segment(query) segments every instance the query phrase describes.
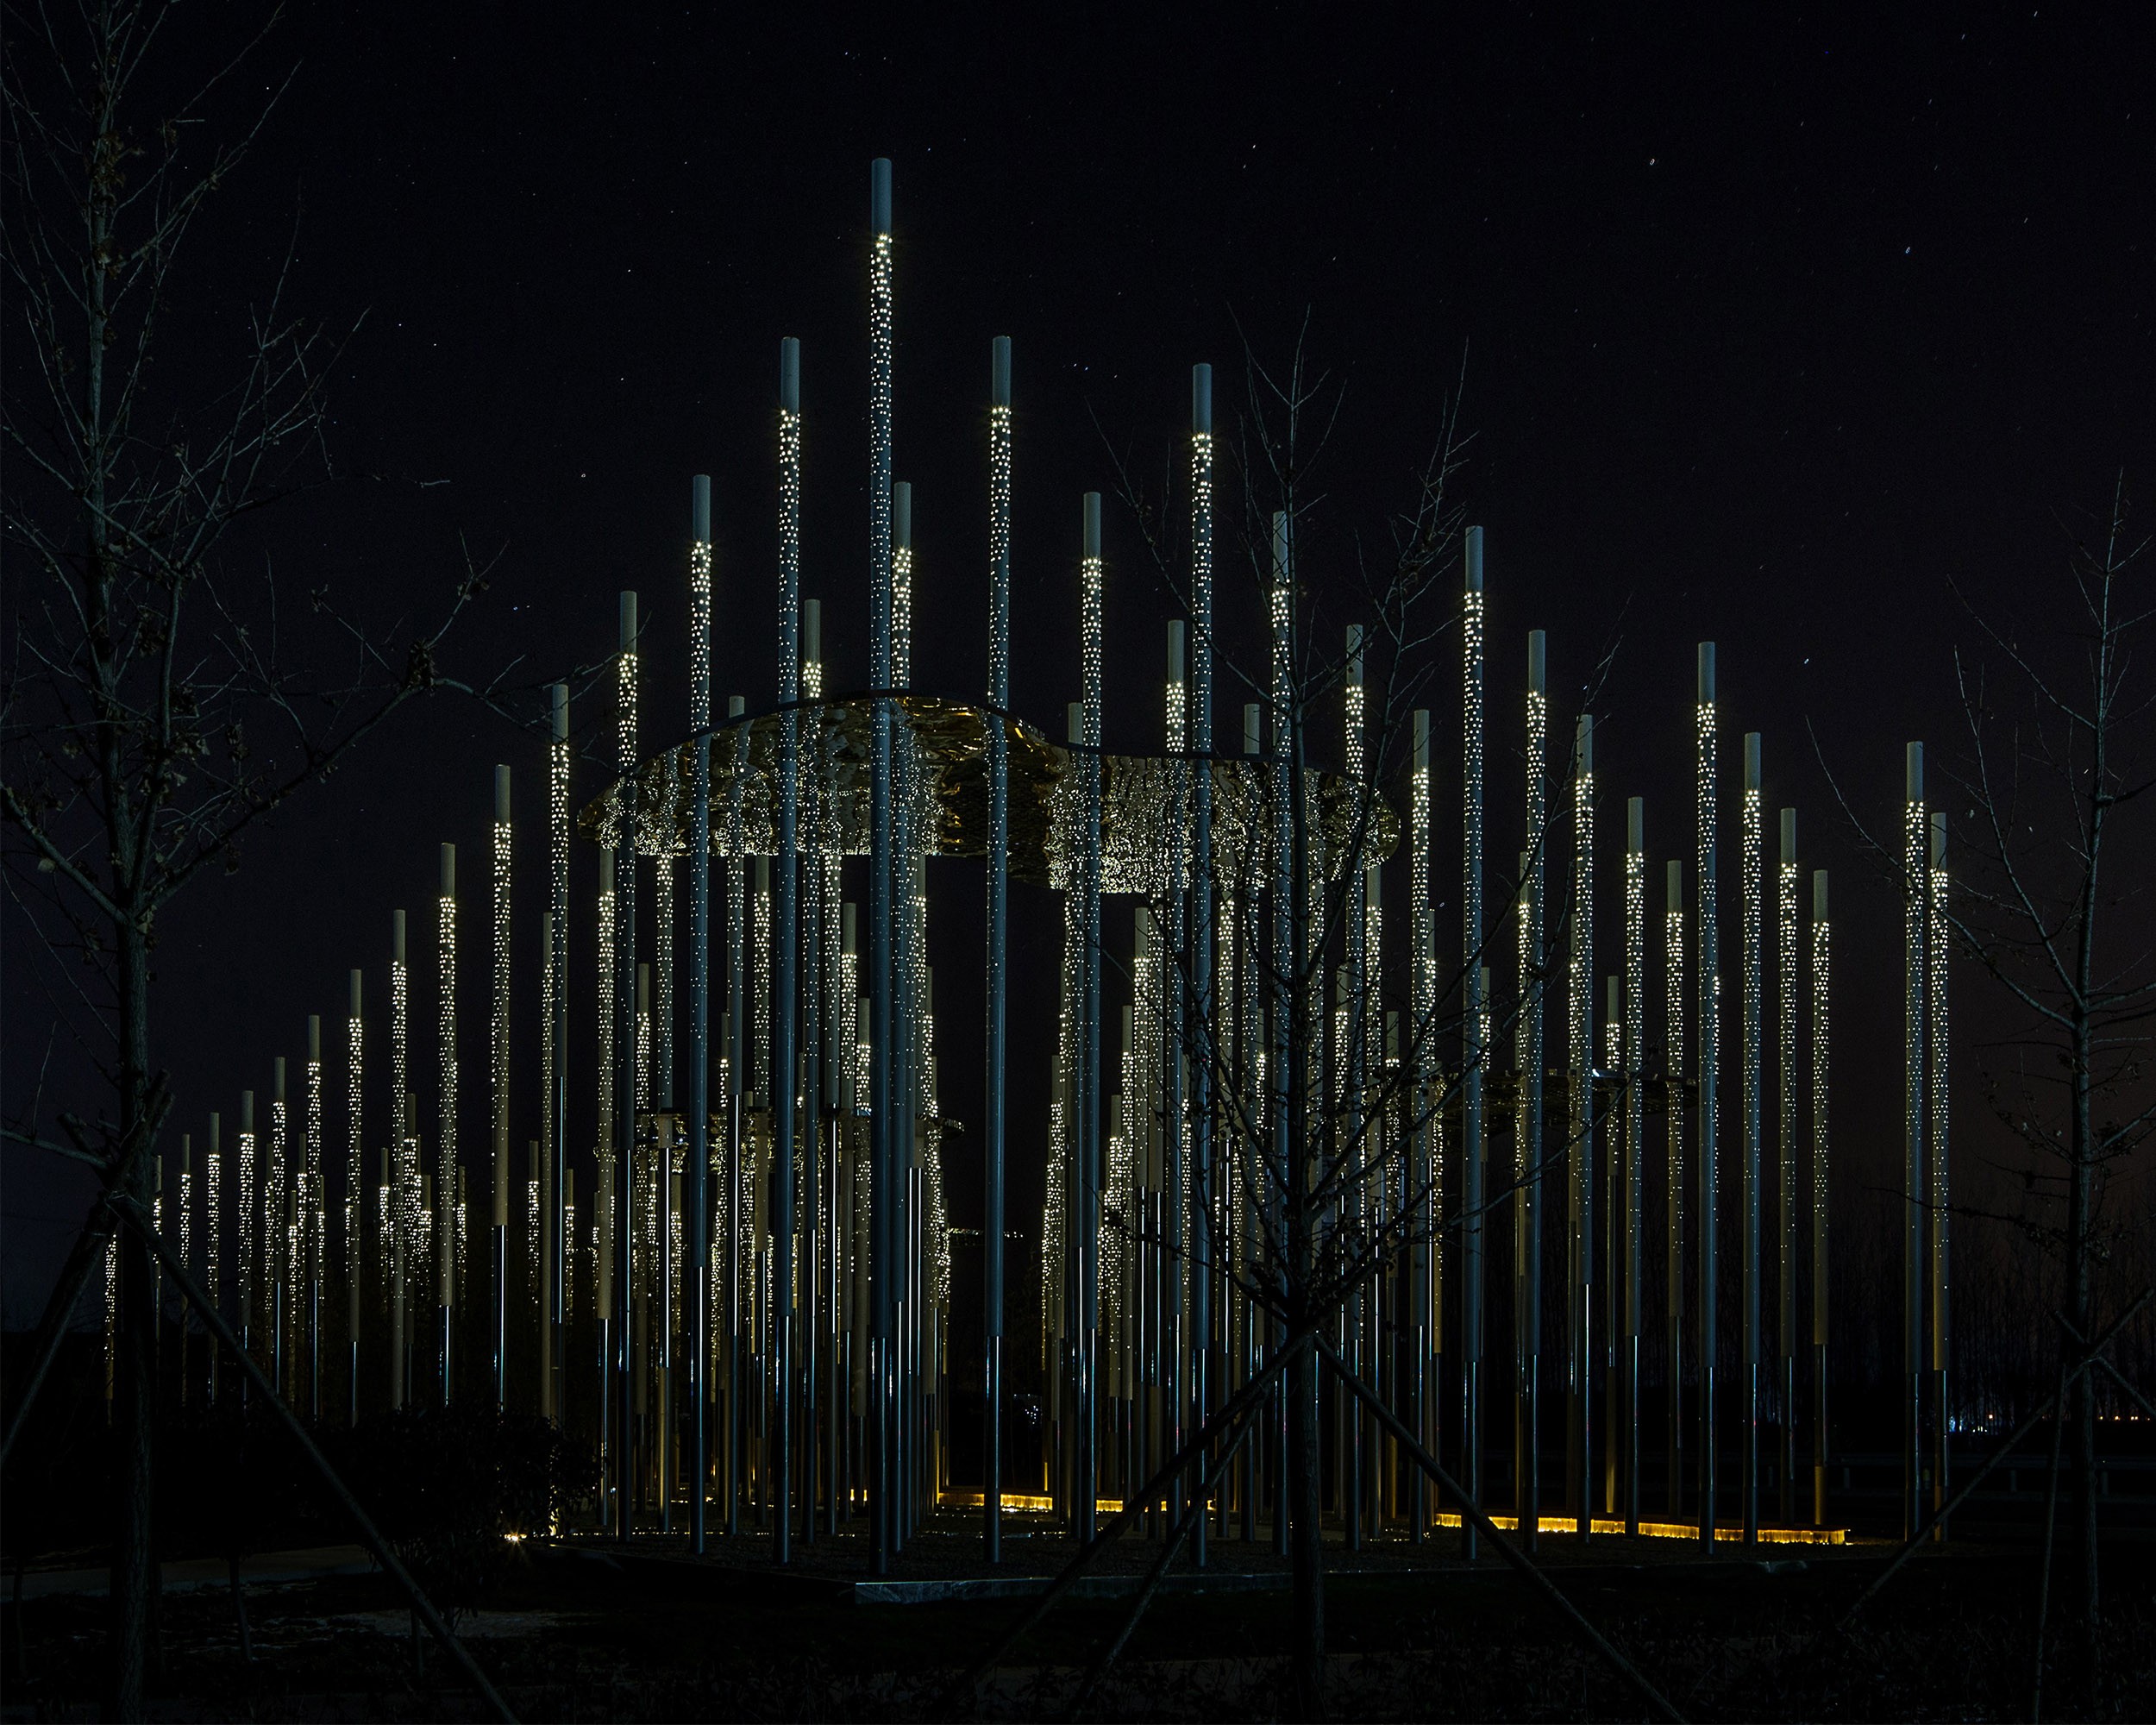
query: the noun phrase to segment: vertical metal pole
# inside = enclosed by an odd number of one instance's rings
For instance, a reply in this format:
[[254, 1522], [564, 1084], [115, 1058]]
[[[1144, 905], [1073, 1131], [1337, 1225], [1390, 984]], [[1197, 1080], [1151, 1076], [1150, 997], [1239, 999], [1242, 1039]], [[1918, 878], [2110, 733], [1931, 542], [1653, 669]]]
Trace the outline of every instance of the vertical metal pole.
[[1520, 1373], [1518, 1510], [1527, 1550], [1538, 1549], [1540, 1517], [1540, 1441], [1539, 1380], [1542, 1322], [1542, 1239], [1545, 1222], [1544, 1132], [1545, 1107], [1546, 887], [1550, 830], [1546, 787], [1548, 720], [1545, 632], [1538, 629], [1528, 633], [1526, 708], [1526, 807], [1521, 969], [1522, 1022], [1519, 1224], [1516, 1245], [1520, 1292], [1515, 1322], [1525, 1339]]
[[1759, 1522], [1758, 1435], [1761, 1352], [1761, 1206], [1763, 1113], [1764, 836], [1760, 733], [1745, 734], [1741, 875], [1741, 1081], [1742, 1171], [1740, 1263], [1743, 1424], [1742, 1490], [1743, 1538], [1747, 1545], [1757, 1545]]
[[[1273, 1146], [1272, 1224], [1285, 1249], [1291, 1208], [1288, 1195], [1296, 1185], [1297, 1170], [1290, 1166], [1289, 1077], [1291, 1038], [1309, 1030], [1295, 1024], [1290, 994], [1294, 918], [1300, 908], [1293, 902], [1291, 799], [1300, 789], [1294, 782], [1292, 718], [1294, 699], [1292, 652], [1293, 554], [1290, 517], [1283, 511], [1272, 516], [1269, 710], [1272, 755], [1270, 877], [1271, 944], [1263, 966], [1267, 977], [1267, 1103]], [[1275, 1378], [1272, 1462], [1273, 1528], [1275, 1553], [1286, 1556], [1288, 1547], [1287, 1434], [1293, 1411], [1284, 1377]], [[1272, 1326], [1272, 1348], [1284, 1345], [1285, 1320], [1276, 1311]]]
[[1921, 1389], [1926, 1360], [1924, 1325], [1925, 1239], [1925, 1092], [1927, 944], [1929, 894], [1927, 816], [1924, 804], [1923, 744], [1912, 742], [1905, 746], [1904, 873], [1904, 1059], [1905, 1063], [1903, 1206], [1903, 1539], [1914, 1539], [1920, 1518]]
[[[1369, 1167], [1363, 1081], [1366, 1073], [1366, 1011], [1370, 989], [1369, 914], [1375, 894], [1369, 868], [1357, 868], [1343, 892], [1344, 962], [1337, 1020], [1340, 1077], [1338, 1090], [1355, 1163]], [[1347, 1550], [1359, 1551], [1363, 1530], [1363, 1438], [1372, 1418], [1359, 1401], [1343, 1392], [1337, 1399], [1336, 1494]], [[1361, 624], [1346, 626], [1344, 693], [1344, 773], [1360, 806], [1365, 797], [1363, 637]], [[1358, 1375], [1369, 1375], [1369, 1340], [1376, 1314], [1360, 1277], [1341, 1309], [1349, 1369]], [[1363, 1225], [1362, 1182], [1350, 1176], [1334, 1203], [1336, 1225], [1351, 1236]], [[1469, 681], [1472, 681], [1475, 649], [1469, 648]]]
[[[608, 1364], [615, 1396], [614, 1528], [617, 1537], [627, 1539], [633, 1527], [634, 1414], [630, 1374], [633, 1354], [632, 1314], [637, 1259], [635, 1245], [634, 1163], [638, 1129], [636, 1072], [636, 874], [638, 836], [634, 814], [626, 817], [616, 836], [614, 951], [616, 1031], [614, 1050], [614, 1164], [608, 1229], [614, 1241], [612, 1356]], [[620, 595], [617, 696], [617, 768], [624, 781], [634, 775], [637, 762], [638, 629], [636, 594], [624, 590]]]
[[[799, 1521], [803, 1544], [815, 1540], [829, 1408], [821, 1379], [827, 1351], [819, 1344], [830, 1308], [824, 1303], [824, 1266], [829, 1261], [834, 1238], [824, 1226], [824, 1129], [835, 1099], [828, 1095], [830, 999], [826, 972], [832, 911], [828, 787], [822, 772], [814, 772], [808, 785], [806, 865], [796, 856], [801, 900], [798, 992], [804, 1019], [799, 1029], [802, 1189], [795, 1196], [800, 1237], [796, 1330], [799, 1343], [797, 1375], [801, 1387]], [[821, 601], [805, 598], [801, 605], [800, 697], [807, 713], [809, 749], [813, 759], [824, 756]]]
[[[1195, 757], [1192, 806], [1193, 856], [1190, 971], [1193, 985], [1185, 1002], [1196, 1037], [1185, 1038], [1200, 1055], [1193, 1063], [1191, 1095], [1193, 1184], [1192, 1248], [1188, 1271], [1192, 1342], [1188, 1430], [1200, 1427], [1213, 1408], [1213, 1169], [1212, 1088], [1216, 1051], [1214, 1044], [1212, 712], [1213, 451], [1212, 367], [1201, 362], [1192, 372], [1191, 508], [1192, 677], [1190, 693], [1191, 747]], [[1194, 1565], [1206, 1567], [1209, 1518], [1200, 1515], [1192, 1531]], [[1207, 1477], [1202, 1457], [1197, 1465], [1197, 1490], [1202, 1497]]]
[[[1930, 812], [1927, 948], [1929, 1060], [1931, 1294], [1930, 1365], [1933, 1396], [1932, 1509], [1942, 1509], [1950, 1492], [1950, 1289], [1949, 1049], [1947, 1017], [1949, 880], [1946, 866], [1946, 818], [1943, 809]], [[1943, 1541], [1947, 1529], [1942, 1520], [1934, 1537]]]
[[1665, 1162], [1664, 1191], [1665, 1240], [1664, 1358], [1666, 1402], [1665, 1504], [1667, 1515], [1674, 1521], [1682, 1515], [1683, 1251], [1683, 1087], [1686, 1060], [1684, 979], [1686, 944], [1682, 862], [1673, 859], [1666, 862], [1664, 957]]
[[988, 712], [985, 717], [989, 796], [989, 828], [987, 843], [987, 1109], [984, 1151], [983, 1247], [984, 1424], [983, 1428], [983, 1537], [985, 1562], [998, 1565], [1001, 1557], [1005, 1221], [1006, 943], [1008, 853], [1008, 738], [1011, 535], [1012, 348], [1010, 337], [998, 336], [992, 344], [989, 468], [989, 533], [990, 590]]
[[[347, 1324], [348, 1409], [349, 1424], [357, 1425], [360, 1408], [360, 1364], [365, 1280], [364, 1246], [366, 1211], [363, 1157], [364, 1027], [362, 1011], [362, 970], [354, 967], [348, 972], [348, 1135], [343, 1237]], [[207, 1284], [215, 1297], [214, 1276]]]
[[1638, 1535], [1640, 1521], [1639, 1413], [1643, 1207], [1644, 1062], [1647, 912], [1643, 798], [1628, 799], [1623, 1002], [1622, 1074], [1624, 1094], [1622, 1128], [1623, 1266], [1622, 1354], [1624, 1509], [1627, 1534]]
[[273, 1061], [272, 1126], [264, 1184], [263, 1269], [270, 1335], [268, 1350], [271, 1380], [282, 1394], [290, 1394], [287, 1376], [288, 1285], [291, 1271], [289, 1236], [286, 1228], [290, 1158], [285, 1057], [279, 1055]]
[[1831, 938], [1827, 870], [1813, 872], [1811, 1005], [1812, 1090], [1810, 1213], [1811, 1333], [1813, 1371], [1812, 1514], [1814, 1525], [1825, 1525], [1829, 1458], [1827, 1365], [1829, 1295], [1828, 1208], [1830, 1161], [1829, 1076], [1831, 1044], [1829, 1026]]
[[[1462, 1345], [1462, 1485], [1470, 1509], [1482, 1507], [1482, 1364], [1483, 1316], [1482, 1135], [1483, 1000], [1483, 756], [1484, 751], [1483, 530], [1471, 525], [1466, 530], [1462, 618], [1463, 658], [1463, 970], [1465, 992], [1462, 1084], [1463, 1229]], [[1463, 1514], [1462, 1550], [1470, 1560], [1478, 1554], [1478, 1536], [1471, 1517]]]
[[546, 941], [546, 979], [542, 1004], [547, 1018], [543, 1045], [547, 1066], [542, 1110], [542, 1220], [544, 1264], [540, 1323], [540, 1413], [558, 1422], [565, 1413], [567, 1254], [574, 1249], [567, 1229], [567, 952], [569, 903], [569, 713], [567, 685], [549, 686], [549, 900]]
[[1079, 1201], [1081, 1315], [1077, 1329], [1079, 1349], [1077, 1534], [1082, 1542], [1094, 1536], [1097, 1499], [1100, 1215], [1101, 1120], [1100, 1014], [1103, 957], [1100, 930], [1102, 801], [1101, 742], [1103, 564], [1100, 552], [1100, 493], [1089, 492], [1083, 497], [1081, 572], [1081, 714], [1086, 752], [1080, 762], [1084, 787], [1081, 1065]]
[[800, 463], [799, 343], [789, 336], [780, 343], [780, 485], [779, 632], [780, 769], [772, 1075], [773, 1158], [774, 1317], [777, 1396], [774, 1468], [774, 1560], [784, 1565], [792, 1556], [793, 1455], [794, 1200], [793, 1169], [796, 1149], [798, 896], [797, 846], [799, 787], [797, 704], [800, 697], [799, 624]]
[[746, 1365], [748, 1295], [743, 1276], [753, 1270], [753, 1252], [749, 1238], [747, 1113], [749, 1098], [747, 948], [749, 916], [749, 884], [742, 817], [749, 768], [749, 727], [745, 721], [745, 697], [728, 697], [730, 755], [728, 833], [728, 1007], [725, 1023], [728, 1083], [724, 1208], [727, 1346], [724, 1394], [727, 1421], [723, 1497], [725, 1532], [737, 1534], [746, 1485]]
[[1783, 1525], [1794, 1524], [1796, 1515], [1796, 1301], [1797, 1252], [1796, 1182], [1799, 1138], [1799, 1003], [1802, 978], [1796, 849], [1796, 810], [1785, 807], [1779, 812], [1779, 859], [1777, 881], [1777, 1349], [1779, 1384], [1780, 1464], [1778, 1472], [1778, 1516]]
[[1569, 1319], [1572, 1408], [1570, 1490], [1576, 1511], [1576, 1530], [1583, 1542], [1591, 1535], [1594, 1503], [1592, 1294], [1594, 1286], [1595, 1126], [1593, 1006], [1593, 717], [1582, 713], [1577, 721], [1572, 764], [1574, 870], [1569, 982], [1570, 1099], [1568, 1151]]
[[492, 1108], [493, 1187], [492, 1209], [493, 1291], [492, 1377], [497, 1412], [506, 1408], [509, 1286], [508, 1244], [511, 1173], [509, 1140], [509, 1051], [511, 980], [511, 768], [498, 763], [494, 777], [492, 974], [490, 1061]]
[[[222, 1310], [221, 1263], [223, 1242], [222, 1192], [221, 1114], [213, 1111], [209, 1116], [209, 1141], [205, 1161], [204, 1196], [204, 1283], [207, 1297]], [[209, 1352], [207, 1400], [214, 1407], [218, 1386], [218, 1349], [213, 1339]]]
[[[892, 988], [892, 712], [889, 699], [879, 697], [874, 708], [870, 811], [871, 947], [871, 1272], [870, 1468], [872, 1571], [887, 1573], [895, 1527], [892, 1457], [893, 1398], [890, 1309], [893, 1283], [890, 1223], [895, 1209], [893, 1189], [898, 1147], [893, 1129]], [[889, 687], [892, 662], [893, 267], [891, 162], [880, 157], [871, 164], [870, 427], [871, 682], [879, 692]]]
[[390, 1381], [390, 1407], [398, 1408], [404, 1405], [408, 1251], [411, 1235], [411, 1217], [417, 1194], [410, 1189], [417, 1182], [410, 1164], [412, 1152], [408, 1057], [409, 994], [405, 912], [398, 908], [392, 913], [392, 1082], [391, 1138], [395, 1149], [392, 1156], [388, 1215], [391, 1293], [391, 1331], [387, 1362]]
[[[1430, 1377], [1432, 1287], [1437, 1270], [1439, 1237], [1432, 1224], [1438, 1205], [1433, 1151], [1438, 1135], [1435, 1108], [1433, 1044], [1436, 1032], [1436, 987], [1431, 871], [1433, 815], [1431, 715], [1420, 707], [1412, 711], [1409, 853], [1410, 873], [1408, 925], [1410, 1000], [1408, 1108], [1411, 1166], [1402, 1182], [1401, 1202], [1411, 1208], [1406, 1220], [1408, 1247], [1407, 1393], [1413, 1428], [1425, 1443], [1431, 1436]], [[1420, 1544], [1430, 1523], [1426, 1477], [1420, 1468], [1410, 1468], [1407, 1523], [1409, 1541]]]
[[451, 1399], [453, 1383], [454, 1233], [451, 1225], [458, 1166], [459, 1051], [457, 1043], [457, 971], [455, 845], [442, 844], [438, 931], [440, 988], [440, 1087], [438, 1095], [435, 1243], [440, 1385], [441, 1401], [446, 1406]]
[[706, 1547], [712, 1432], [708, 1407], [711, 1299], [709, 1181], [711, 1095], [710, 997], [711, 771], [712, 682], [712, 560], [710, 477], [699, 474], [692, 478], [690, 711], [688, 715], [693, 774], [688, 834], [690, 851], [690, 1120], [686, 1189], [689, 1297], [693, 1307], [688, 1391], [692, 1425], [693, 1482], [689, 1496], [691, 1552], [701, 1555]]
[[1702, 1544], [1711, 1546], [1715, 1538], [1717, 1480], [1716, 1437], [1718, 1238], [1718, 1111], [1719, 992], [1715, 643], [1702, 642], [1697, 648], [1695, 681], [1695, 793], [1697, 962], [1695, 975], [1697, 1047], [1698, 1272], [1700, 1483], [1698, 1514]]
[[614, 1213], [617, 1119], [619, 1104], [619, 941], [617, 932], [617, 848], [601, 847], [598, 857], [596, 949], [596, 1174], [592, 1202], [594, 1237], [593, 1309], [595, 1320], [598, 1405], [596, 1423], [601, 1482], [600, 1529], [610, 1527], [615, 1447], [612, 1364], [615, 1330], [616, 1227]]

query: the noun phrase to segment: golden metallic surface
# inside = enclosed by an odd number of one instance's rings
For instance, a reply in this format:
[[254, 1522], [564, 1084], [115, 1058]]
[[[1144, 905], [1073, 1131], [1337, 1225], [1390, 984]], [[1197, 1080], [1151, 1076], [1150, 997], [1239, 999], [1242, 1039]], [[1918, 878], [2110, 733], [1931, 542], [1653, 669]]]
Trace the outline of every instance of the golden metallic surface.
[[[1071, 750], [1022, 722], [937, 696], [893, 694], [893, 750], [912, 750], [918, 770], [893, 779], [916, 787], [913, 829], [925, 855], [982, 856], [989, 823], [985, 741], [990, 724], [1004, 723], [1009, 744], [1009, 871], [1014, 879], [1061, 888], [1069, 885], [1080, 846], [1081, 798]], [[1117, 894], [1167, 892], [1181, 848], [1168, 835], [1186, 822], [1193, 759], [1103, 755], [1103, 890]], [[805, 788], [801, 831], [804, 852], [867, 854], [874, 699], [861, 695], [798, 706]], [[779, 716], [768, 713], [717, 730], [711, 737], [711, 852], [715, 856], [774, 854]], [[632, 819], [640, 855], [679, 854], [691, 848], [688, 743], [646, 760], [580, 812], [585, 837], [606, 847], [617, 844], [624, 820]], [[1268, 770], [1262, 759], [1212, 759], [1215, 877], [1241, 880], [1263, 863]], [[1359, 800], [1348, 779], [1311, 769], [1305, 776], [1317, 857], [1329, 878], [1347, 866]], [[1363, 865], [1388, 857], [1399, 838], [1399, 819], [1382, 798], [1372, 798]], [[738, 775], [740, 831], [732, 829]]]

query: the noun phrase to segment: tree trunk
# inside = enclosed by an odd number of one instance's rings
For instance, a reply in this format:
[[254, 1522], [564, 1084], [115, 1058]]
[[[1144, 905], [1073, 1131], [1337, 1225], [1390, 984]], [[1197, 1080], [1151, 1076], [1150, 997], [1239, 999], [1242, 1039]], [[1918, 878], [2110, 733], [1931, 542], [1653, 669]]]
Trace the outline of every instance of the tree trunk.
[[[116, 1509], [110, 1588], [113, 1614], [112, 1655], [108, 1673], [110, 1715], [123, 1721], [144, 1717], [145, 1673], [149, 1659], [154, 1553], [153, 1496], [156, 1333], [155, 1264], [146, 1243], [130, 1229], [118, 1234], [119, 1289], [115, 1409]], [[120, 1137], [127, 1161], [117, 1176], [120, 1186], [147, 1211], [154, 1201], [154, 1145], [147, 1070], [148, 1017], [147, 943], [138, 927], [122, 925], [119, 950]]]
[[1288, 1487], [1292, 1506], [1290, 1555], [1294, 1619], [1291, 1654], [1296, 1718], [1312, 1722], [1324, 1717], [1325, 1604], [1315, 1354], [1306, 1347], [1299, 1351], [1283, 1374], [1283, 1389], [1288, 1398]]
[[[2082, 1705], [2093, 1706], [2098, 1676], [2100, 1603], [2094, 1373], [2084, 1371], [2075, 1383], [2072, 1394], [2076, 1475], [2075, 1513], [2078, 1578], [2077, 1687]], [[2091, 1339], [2095, 1334], [2092, 1285], [2096, 1171], [2092, 1152], [2089, 1036], [2085, 1026], [2077, 1024], [2070, 1194], [2068, 1318], [2078, 1337]], [[2072, 1342], [2078, 1364], [2086, 1360], [2087, 1340]]]

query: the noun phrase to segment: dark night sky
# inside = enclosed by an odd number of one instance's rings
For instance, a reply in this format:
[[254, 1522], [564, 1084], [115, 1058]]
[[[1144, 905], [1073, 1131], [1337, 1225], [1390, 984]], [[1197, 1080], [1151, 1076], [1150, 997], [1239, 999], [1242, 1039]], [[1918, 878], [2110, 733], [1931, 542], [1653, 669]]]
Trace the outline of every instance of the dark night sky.
[[[452, 664], [536, 683], [610, 649], [617, 588], [639, 588], [654, 625], [649, 737], [678, 731], [686, 476], [715, 475], [722, 616], [718, 689], [769, 694], [775, 342], [803, 338], [808, 432], [806, 591], [824, 599], [833, 687], [865, 682], [865, 228], [868, 159], [897, 160], [899, 474], [917, 483], [918, 683], [970, 693], [983, 675], [982, 433], [988, 338], [1016, 338], [1018, 403], [1017, 706], [1053, 732], [1075, 688], [1076, 497], [1112, 481], [1102, 434], [1154, 472], [1185, 423], [1188, 363], [1214, 360], [1229, 411], [1242, 331], [1276, 357], [1307, 310], [1313, 350], [1346, 384], [1321, 555], [1382, 540], [1465, 359], [1466, 507], [1489, 531], [1495, 713], [1516, 712], [1521, 633], [1550, 629], [1554, 681], [1574, 689], [1614, 634], [1623, 647], [1601, 706], [1606, 833], [1621, 832], [1621, 796], [1644, 791], [1656, 857], [1686, 850], [1692, 643], [1720, 641], [1727, 729], [1766, 733], [1769, 800], [1802, 807], [1806, 860], [1839, 871], [1844, 1134], [1858, 1146], [1891, 1138], [1898, 1047], [1896, 911], [1832, 819], [1806, 724], [1866, 815], [1891, 812], [1903, 739], [1949, 731], [1950, 576], [2003, 608], [2063, 567], [2062, 513], [2103, 505], [2115, 472], [2156, 469], [2149, 32], [2136, 9], [1978, 10], [1931, 26], [1705, 8], [1687, 21], [1579, 22], [1509, 8], [1159, 8], [877, 31], [793, 9], [310, 7], [275, 34], [259, 63], [302, 68], [257, 154], [208, 220], [179, 307], [180, 373], [223, 351], [300, 210], [300, 300], [331, 323], [360, 317], [335, 391], [336, 485], [294, 502], [235, 557], [390, 617], [439, 602], [463, 536], [500, 568]], [[428, 706], [172, 916], [160, 951], [160, 1021], [187, 1130], [303, 1046], [305, 1013], [340, 1013], [345, 968], [363, 963], [380, 1006], [392, 904], [425, 913], [439, 839], [460, 840], [476, 889], [494, 760], [517, 765], [523, 813], [537, 817], [537, 750], [496, 719], [447, 700]], [[1157, 642], [1171, 601], [1110, 513], [1111, 746], [1157, 747]], [[10, 1156], [7, 1320], [27, 1322], [85, 1189]], [[6, 1068], [18, 1099], [52, 1020], [10, 909]], [[944, 988], [943, 1073], [958, 1113], [978, 1113], [969, 1012]], [[946, 974], [970, 963], [971, 875], [937, 912]], [[481, 1140], [482, 1036], [467, 1052], [467, 1144]], [[474, 920], [464, 965], [476, 1000], [486, 964]], [[953, 1208], [970, 1220], [975, 1180], [962, 1163]]]

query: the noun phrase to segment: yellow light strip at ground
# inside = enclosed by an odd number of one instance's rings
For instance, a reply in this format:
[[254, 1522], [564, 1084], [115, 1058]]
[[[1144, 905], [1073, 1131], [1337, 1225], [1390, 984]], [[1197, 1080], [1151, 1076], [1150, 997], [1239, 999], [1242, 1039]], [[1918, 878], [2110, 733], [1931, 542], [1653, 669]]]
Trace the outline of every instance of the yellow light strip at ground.
[[[1763, 1527], [1758, 1531], [1759, 1544], [1846, 1545], [1848, 1530], [1840, 1527]], [[1696, 1540], [1700, 1532], [1694, 1523], [1643, 1521], [1639, 1527], [1640, 1537]], [[1001, 1501], [1007, 1509], [1045, 1512], [1054, 1509], [1053, 1500], [1045, 1496], [1005, 1492]], [[938, 1499], [945, 1508], [980, 1508], [985, 1501], [981, 1493], [946, 1491]], [[1564, 1534], [1576, 1531], [1576, 1517], [1547, 1514], [1539, 1519], [1542, 1533]], [[1595, 1518], [1591, 1529], [1596, 1535], [1622, 1535], [1626, 1529], [1622, 1519]], [[1446, 1511], [1433, 1517], [1433, 1526], [1456, 1529], [1463, 1524], [1458, 1514]], [[1518, 1518], [1508, 1515], [1492, 1515], [1491, 1522], [1502, 1531], [1518, 1531]], [[1098, 1499], [1099, 1512], [1117, 1514], [1124, 1508], [1121, 1500]], [[1740, 1536], [1732, 1533], [1719, 1542], [1725, 1545], [1740, 1543]]]
[[[1757, 1534], [1759, 1544], [1846, 1545], [1847, 1530], [1839, 1527], [1762, 1527]], [[1641, 1521], [1639, 1530], [1640, 1537], [1698, 1540], [1700, 1530], [1695, 1523]], [[1546, 1534], [1576, 1532], [1576, 1518], [1571, 1515], [1544, 1515], [1539, 1518], [1539, 1530]], [[1597, 1535], [1624, 1535], [1626, 1525], [1621, 1518], [1594, 1518], [1591, 1531]], [[1501, 1530], [1516, 1531], [1520, 1523], [1514, 1515], [1491, 1515], [1491, 1522]], [[1463, 1524], [1457, 1513], [1445, 1512], [1434, 1517], [1437, 1526], [1455, 1528]], [[1718, 1542], [1724, 1545], [1741, 1543], [1740, 1534], [1724, 1534]]]
[[[1055, 1509], [1054, 1499], [1044, 1495], [1006, 1492], [1001, 1496], [1001, 1505], [1007, 1509], [1047, 1512]], [[984, 1505], [984, 1495], [980, 1492], [962, 1492], [946, 1491], [940, 1494], [939, 1502], [944, 1508], [979, 1508]], [[1119, 1514], [1124, 1507], [1124, 1501], [1102, 1497], [1096, 1501], [1096, 1513]]]

